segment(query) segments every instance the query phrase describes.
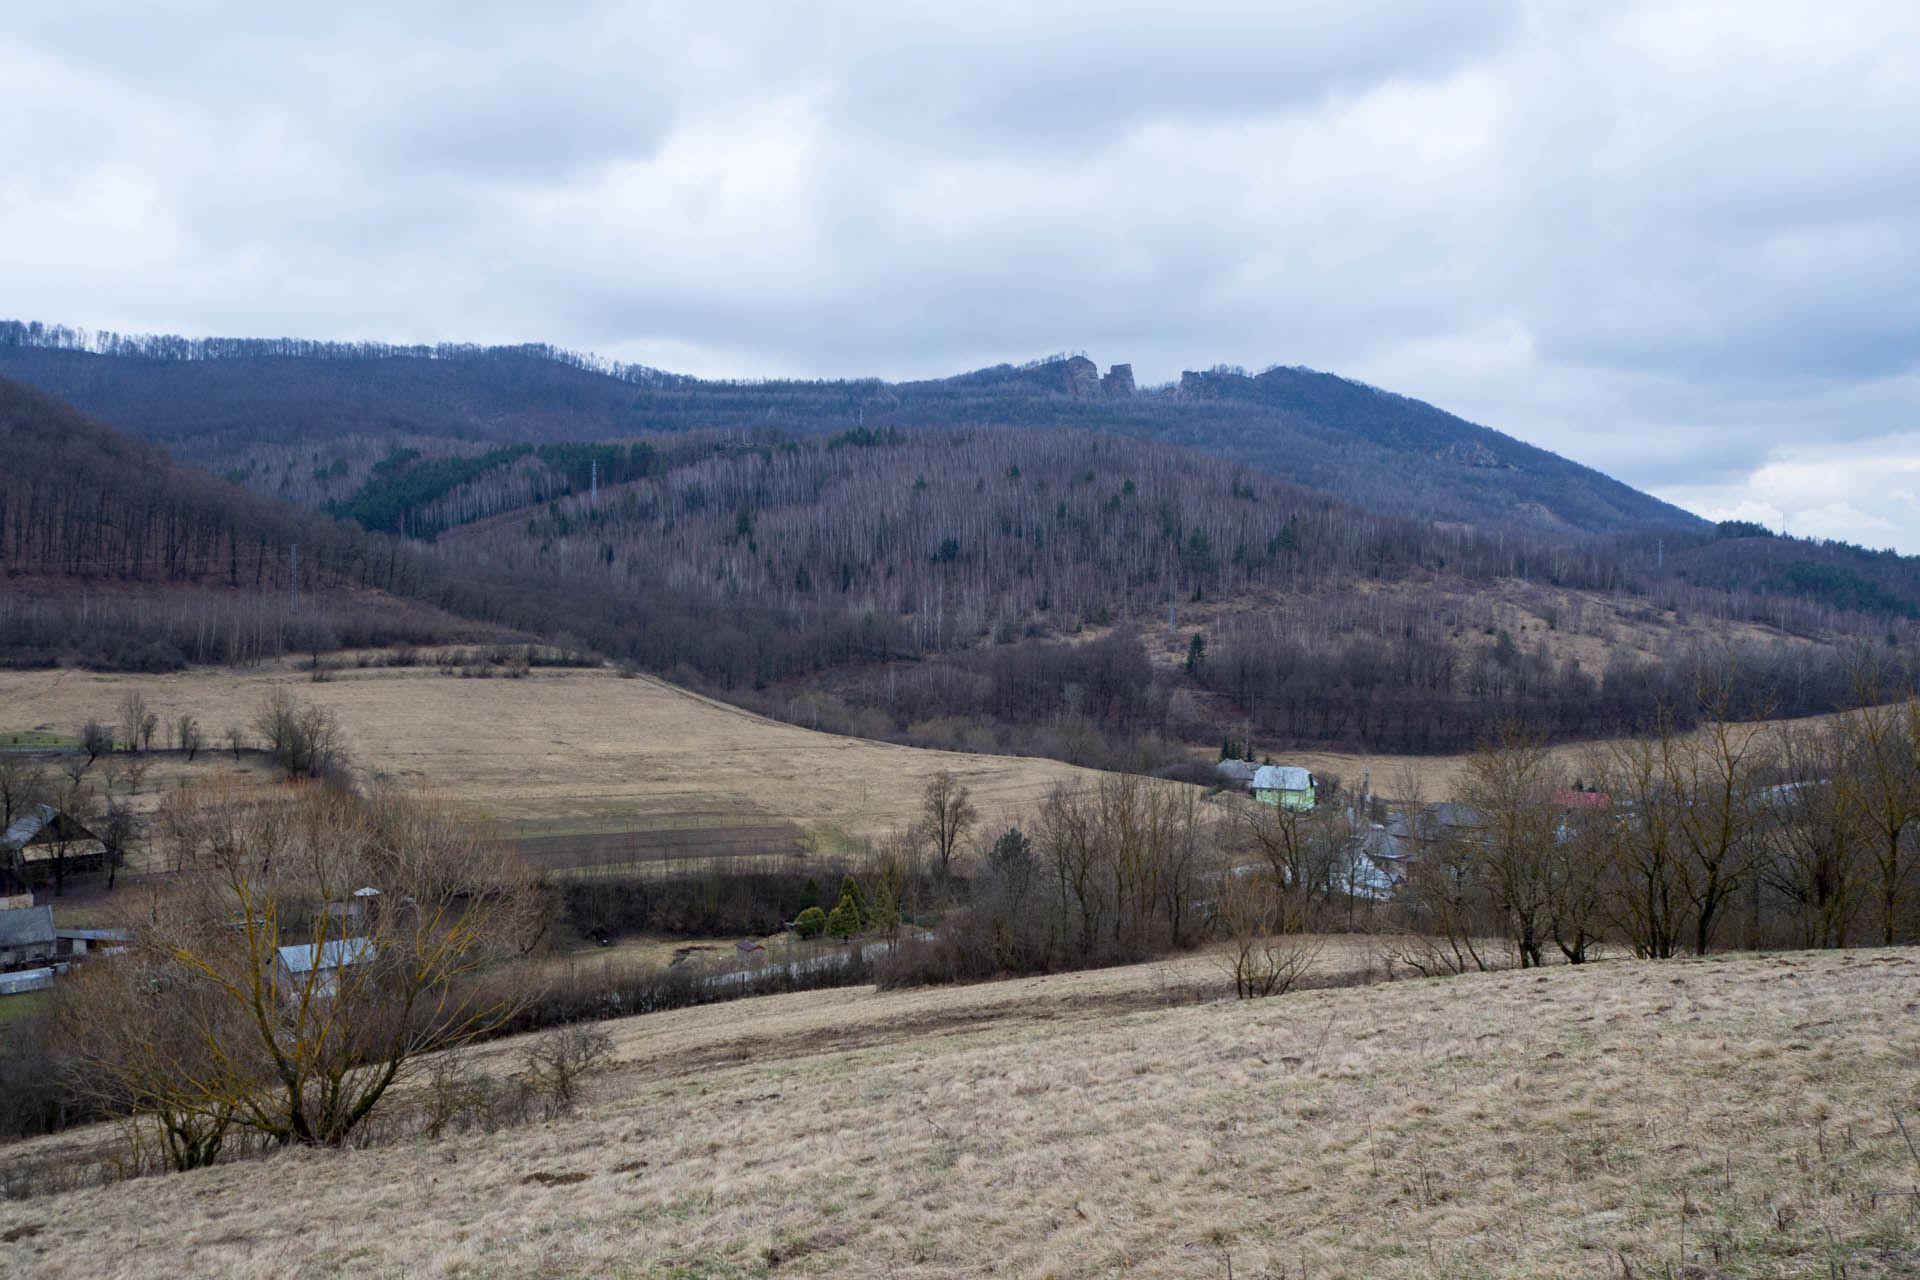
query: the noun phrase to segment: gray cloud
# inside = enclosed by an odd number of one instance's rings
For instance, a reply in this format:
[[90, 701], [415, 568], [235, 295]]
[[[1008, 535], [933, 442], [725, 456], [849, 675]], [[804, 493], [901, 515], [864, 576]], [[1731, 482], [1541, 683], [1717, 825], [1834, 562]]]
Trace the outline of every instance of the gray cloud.
[[1920, 11], [1872, 0], [1754, 4], [1373, 0], [1345, 5], [1096, 5], [465, 3], [275, 7], [206, 0], [188, 5], [31, 5], [0, 31], [0, 266], [10, 314], [124, 330], [492, 341], [540, 339], [700, 374], [927, 376], [1074, 347], [1158, 381], [1212, 363], [1305, 363], [1366, 378], [1563, 452], [1711, 514], [1772, 511], [1797, 528], [1920, 552], [1920, 482], [1885, 483], [1920, 457], [1914, 410], [1920, 382]]

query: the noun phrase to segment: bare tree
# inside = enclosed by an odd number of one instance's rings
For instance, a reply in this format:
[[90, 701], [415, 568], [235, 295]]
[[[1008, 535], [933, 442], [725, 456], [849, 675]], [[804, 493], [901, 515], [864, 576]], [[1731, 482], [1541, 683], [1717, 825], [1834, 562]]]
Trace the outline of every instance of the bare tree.
[[923, 821], [932, 845], [935, 875], [943, 888], [949, 883], [953, 862], [965, 836], [977, 820], [977, 811], [971, 802], [969, 789], [949, 772], [941, 771], [928, 781], [923, 796]]
[[1674, 807], [1675, 826], [1684, 855], [1684, 881], [1692, 911], [1695, 954], [1708, 954], [1723, 911], [1747, 883], [1763, 848], [1762, 826], [1757, 809], [1760, 775], [1772, 765], [1765, 728], [1757, 723], [1733, 723], [1730, 693], [1734, 674], [1731, 663], [1712, 685], [1702, 684], [1701, 697], [1708, 719], [1691, 742], [1677, 743], [1666, 754], [1666, 787], [1682, 801]]
[[1614, 743], [1600, 776], [1603, 788], [1616, 801], [1592, 832], [1605, 850], [1610, 888], [1607, 897], [1613, 930], [1641, 958], [1671, 958], [1679, 953], [1690, 915], [1684, 853], [1677, 834], [1677, 811], [1684, 802], [1669, 782], [1677, 766], [1669, 762], [1677, 749], [1670, 720], [1662, 715], [1652, 736]]
[[182, 713], [178, 719], [176, 729], [179, 750], [184, 752], [189, 763], [193, 761], [198, 752], [205, 744], [203, 733], [197, 718], [190, 713]]
[[1471, 873], [1486, 885], [1520, 955], [1522, 967], [1540, 966], [1552, 919], [1554, 870], [1558, 855], [1552, 794], [1560, 784], [1557, 769], [1538, 736], [1511, 722], [1502, 731], [1498, 741], [1475, 753], [1468, 762], [1461, 797], [1477, 814], [1476, 828], [1467, 839]]
[[158, 715], [151, 711], [145, 695], [137, 689], [131, 689], [123, 695], [118, 708], [119, 726], [121, 738], [129, 752], [141, 750], [143, 741], [150, 743], [151, 737], [158, 722]]
[[[250, 1128], [281, 1144], [337, 1144], [347, 1139], [421, 1056], [499, 1027], [514, 1009], [472, 980], [483, 968], [518, 951], [537, 934], [537, 903], [524, 872], [500, 844], [478, 838], [468, 817], [437, 801], [378, 791], [365, 800], [343, 792], [306, 787], [273, 796], [212, 787], [175, 806], [174, 836], [188, 843], [173, 890], [142, 904], [128, 955], [106, 966], [138, 980], [99, 983], [108, 995], [75, 1014], [93, 1058], [122, 1099], [167, 1131], [191, 1128], [203, 1147], [231, 1124]], [[286, 964], [281, 947], [300, 960]]]
[[39, 761], [14, 752], [0, 752], [0, 831], [34, 805], [42, 802], [50, 789], [44, 768]]
[[1218, 916], [1227, 941], [1219, 957], [1233, 984], [1235, 997], [1243, 999], [1283, 994], [1299, 983], [1313, 967], [1324, 945], [1321, 939], [1284, 928], [1284, 895], [1265, 866], [1247, 865], [1229, 870], [1221, 879]]
[[1789, 780], [1764, 792], [1758, 810], [1766, 825], [1767, 840], [1758, 873], [1761, 885], [1794, 909], [1796, 942], [1808, 948], [1846, 947], [1850, 934], [1862, 868], [1862, 834], [1856, 823], [1862, 812], [1847, 801], [1859, 798], [1834, 776], [1836, 764], [1844, 769], [1846, 728], [1806, 731], [1789, 727], [1780, 734], [1782, 771]]
[[1476, 873], [1476, 856], [1468, 837], [1445, 833], [1423, 841], [1423, 851], [1408, 869], [1405, 893], [1412, 933], [1388, 947], [1390, 957], [1425, 975], [1487, 970], [1491, 965], [1485, 941], [1498, 922], [1486, 889]]
[[345, 763], [344, 738], [337, 721], [329, 709], [310, 703], [302, 704], [284, 688], [276, 687], [269, 694], [255, 720], [255, 729], [266, 743], [269, 752], [290, 781], [306, 777], [323, 777]]
[[1878, 667], [1863, 661], [1854, 669], [1857, 709], [1844, 723], [1838, 745], [1838, 767], [1833, 776], [1835, 798], [1870, 850], [1881, 943], [1892, 946], [1899, 933], [1900, 902], [1914, 869], [1915, 855], [1907, 833], [1920, 823], [1920, 705], [1915, 704], [1911, 687], [1899, 702], [1883, 701], [1883, 683]]
[[96, 719], [89, 719], [84, 726], [81, 739], [82, 749], [86, 752], [88, 765], [92, 763], [102, 754], [110, 752], [113, 747], [113, 736], [111, 730]]
[[57, 811], [47, 844], [54, 878], [54, 896], [63, 896], [74, 844], [83, 840], [78, 831], [89, 818], [93, 800], [93, 788], [84, 781], [84, 763], [74, 758], [67, 771], [68, 783], [57, 791], [54, 802]]

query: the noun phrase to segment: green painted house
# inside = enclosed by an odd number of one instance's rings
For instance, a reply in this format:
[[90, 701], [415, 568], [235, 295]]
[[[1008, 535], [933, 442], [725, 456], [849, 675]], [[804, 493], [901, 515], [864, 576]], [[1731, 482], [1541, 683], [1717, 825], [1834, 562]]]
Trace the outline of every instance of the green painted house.
[[1251, 786], [1255, 799], [1259, 802], [1291, 810], [1311, 811], [1315, 804], [1315, 781], [1312, 774], [1304, 767], [1267, 765], [1255, 771]]

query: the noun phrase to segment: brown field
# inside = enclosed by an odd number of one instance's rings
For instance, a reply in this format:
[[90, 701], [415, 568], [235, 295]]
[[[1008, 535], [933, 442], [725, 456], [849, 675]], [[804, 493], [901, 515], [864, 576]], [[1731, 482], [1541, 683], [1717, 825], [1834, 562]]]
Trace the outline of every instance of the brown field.
[[[138, 688], [165, 719], [195, 713], [213, 747], [223, 742], [228, 725], [248, 726], [274, 685], [335, 711], [356, 766], [397, 781], [437, 787], [495, 819], [505, 834], [546, 840], [530, 847], [557, 860], [584, 866], [603, 845], [613, 866], [626, 863], [635, 847], [671, 858], [673, 849], [769, 852], [797, 825], [801, 848], [832, 853], [912, 822], [927, 778], [948, 769], [970, 787], [985, 829], [1021, 820], [1055, 784], [1090, 781], [1094, 772], [1050, 760], [923, 750], [821, 733], [767, 719], [648, 677], [623, 678], [609, 670], [536, 670], [525, 678], [461, 679], [427, 667], [346, 669], [322, 684], [288, 668], [249, 670], [203, 669], [161, 676], [59, 671], [0, 672], [0, 734], [35, 730], [75, 737], [89, 717], [112, 723], [124, 692]], [[1366, 776], [1378, 796], [1437, 800], [1453, 794], [1467, 756], [1406, 757], [1298, 750], [1283, 757], [1356, 788]], [[264, 763], [211, 749], [189, 770], [171, 753], [157, 753], [134, 804], [144, 808], [188, 778], [235, 772], [270, 778]], [[1580, 775], [1604, 743], [1554, 748], [1571, 777]], [[594, 836], [587, 852], [567, 852], [558, 836]]]
[[522, 837], [513, 841], [517, 853], [535, 870], [576, 874], [603, 871], [629, 873], [668, 867], [679, 869], [691, 862], [738, 862], [744, 859], [778, 860], [805, 853], [802, 831], [792, 824], [750, 822], [711, 826], [674, 825], [671, 820], [681, 815], [655, 815], [667, 820], [660, 825], [626, 832]]
[[[38, 728], [74, 735], [89, 717], [112, 723], [124, 692], [137, 688], [166, 720], [191, 711], [216, 745], [230, 725], [248, 726], [275, 684], [336, 713], [355, 765], [398, 782], [432, 785], [492, 816], [510, 836], [541, 836], [798, 824], [818, 851], [912, 822], [927, 778], [948, 769], [969, 786], [985, 823], [1014, 819], [1056, 783], [1097, 776], [1054, 761], [928, 751], [824, 734], [774, 722], [647, 677], [622, 678], [611, 670], [536, 670], [522, 679], [460, 679], [428, 667], [348, 669], [319, 684], [289, 669], [197, 670], [162, 676], [56, 671], [0, 672], [0, 733]], [[179, 782], [181, 770], [168, 758], [143, 781], [146, 797]], [[231, 769], [231, 757], [203, 754], [197, 773]]]
[[[1197, 988], [1221, 982], [1205, 958], [978, 987], [892, 993], [823, 990], [618, 1022], [616, 1058], [578, 1114], [540, 1126], [346, 1152], [289, 1152], [271, 1159], [0, 1204], [7, 1274], [39, 1277], [427, 1275], [493, 1277], [976, 1276], [1407, 1277], [1424, 1276], [1892, 1277], [1920, 1269], [1920, 1036], [1912, 949], [1593, 965], [1311, 991], [1261, 1001], [1192, 1003]], [[0, 1159], [76, 1154], [105, 1130], [10, 1147]], [[1328, 974], [1372, 966], [1366, 942], [1347, 940], [1325, 957]], [[485, 1051], [504, 1070], [513, 1044]]]

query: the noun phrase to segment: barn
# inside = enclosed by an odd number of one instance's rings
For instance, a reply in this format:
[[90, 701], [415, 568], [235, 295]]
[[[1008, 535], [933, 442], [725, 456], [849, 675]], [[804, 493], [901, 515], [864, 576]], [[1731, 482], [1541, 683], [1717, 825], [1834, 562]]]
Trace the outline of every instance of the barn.
[[44, 803], [30, 807], [0, 834], [0, 894], [76, 874], [103, 869], [105, 862], [105, 843], [70, 815]]

